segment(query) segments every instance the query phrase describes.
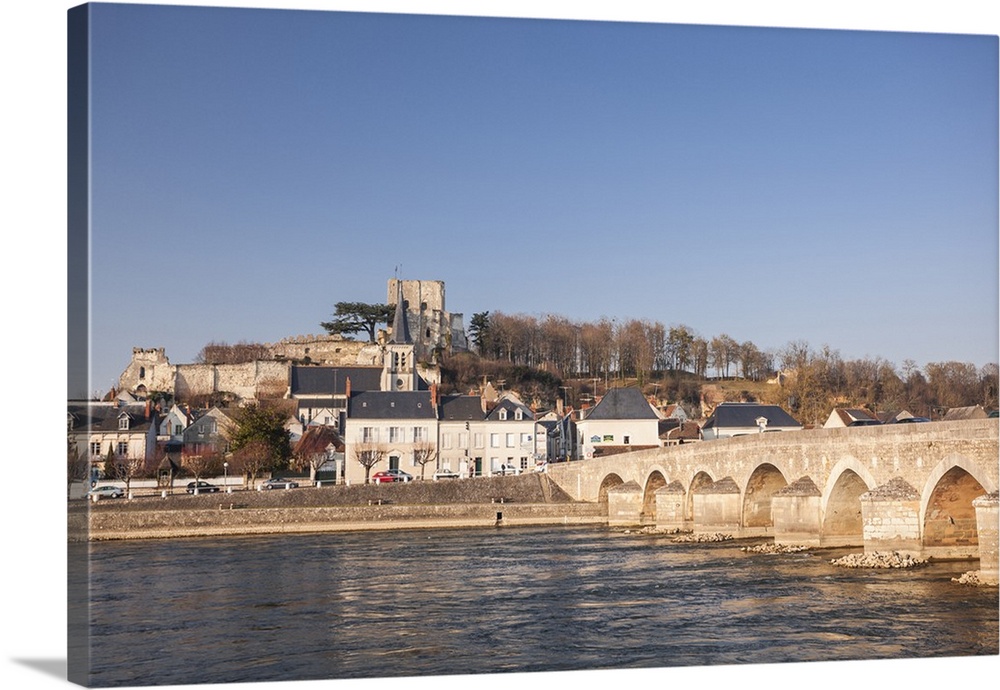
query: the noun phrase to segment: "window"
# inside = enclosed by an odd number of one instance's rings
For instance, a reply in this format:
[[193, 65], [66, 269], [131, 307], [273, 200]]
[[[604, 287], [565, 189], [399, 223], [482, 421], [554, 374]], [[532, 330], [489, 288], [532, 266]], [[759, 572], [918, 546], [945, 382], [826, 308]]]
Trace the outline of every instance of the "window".
[[458, 447], [461, 449], [468, 449], [468, 432], [460, 432], [458, 435]]
[[127, 415], [122, 415], [118, 421], [118, 430], [127, 430], [129, 427], [129, 420]]
[[389, 443], [398, 443], [404, 441], [404, 435], [402, 427], [389, 427], [389, 438], [388, 436]]
[[515, 420], [520, 421], [523, 419], [523, 414], [522, 410], [518, 409], [517, 409], [514, 416]]
[[91, 442], [89, 448], [90, 446], [90, 456], [101, 456], [101, 446], [100, 442]]
[[531, 434], [523, 433], [520, 437], [520, 443], [523, 445], [529, 445], [532, 440]]
[[145, 378], [145, 369], [144, 367], [140, 367], [139, 372], [139, 376], [140, 380]]
[[625, 445], [629, 445], [630, 443], [630, 436], [627, 435], [623, 437], [623, 442]]
[[507, 410], [502, 408], [499, 412], [499, 420], [502, 421], [506, 421], [507, 419]]
[[447, 449], [452, 449], [452, 444], [451, 433], [442, 433], [441, 442], [442, 440], [442, 448]]
[[490, 433], [490, 446], [495, 448], [500, 446], [500, 435], [497, 433]]
[[183, 430], [183, 426], [179, 423], [174, 425], [174, 435], [179, 435], [181, 434]]
[[419, 443], [426, 442], [428, 437], [427, 432], [427, 427], [413, 427], [413, 443]]
[[510, 448], [515, 446], [515, 434], [511, 433], [506, 433], [506, 447]]
[[480, 432], [476, 432], [474, 436], [475, 448], [484, 448], [484, 434]]
[[119, 441], [117, 447], [117, 455], [122, 457], [127, 456], [128, 452], [128, 443], [124, 441]]
[[377, 429], [373, 427], [363, 427], [362, 432], [362, 442], [367, 443], [376, 443], [378, 440], [378, 436]]
[[528, 468], [528, 458], [522, 456], [520, 459], [520, 469], [525, 472]]

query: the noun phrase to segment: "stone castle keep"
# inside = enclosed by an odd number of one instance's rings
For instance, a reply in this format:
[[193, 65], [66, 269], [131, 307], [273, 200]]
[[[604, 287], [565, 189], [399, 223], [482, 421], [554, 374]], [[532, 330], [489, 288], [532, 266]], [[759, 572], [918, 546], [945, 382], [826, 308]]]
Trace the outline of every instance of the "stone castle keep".
[[[383, 330], [377, 343], [350, 340], [338, 335], [302, 335], [285, 338], [276, 343], [266, 345], [268, 358], [237, 364], [199, 363], [171, 364], [163, 348], [133, 348], [131, 361], [119, 378], [118, 389], [142, 395], [154, 392], [171, 394], [181, 401], [222, 393], [229, 393], [244, 399], [285, 397], [289, 392], [291, 367], [295, 365], [352, 366], [380, 367], [383, 362], [386, 338]], [[400, 281], [408, 326], [414, 342], [415, 355], [419, 361], [432, 363], [436, 352], [462, 351], [468, 347], [461, 315], [446, 312], [443, 281], [402, 280], [389, 279], [387, 304], [396, 305]], [[422, 374], [425, 379], [435, 379], [435, 367], [429, 366]]]

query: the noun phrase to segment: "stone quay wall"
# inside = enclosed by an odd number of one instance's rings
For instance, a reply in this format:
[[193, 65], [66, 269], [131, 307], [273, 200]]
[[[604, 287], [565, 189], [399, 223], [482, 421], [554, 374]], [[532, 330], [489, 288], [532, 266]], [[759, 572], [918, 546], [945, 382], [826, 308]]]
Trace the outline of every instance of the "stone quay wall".
[[605, 524], [607, 520], [603, 510], [592, 504], [560, 504], [556, 505], [505, 503], [458, 505], [394, 505], [262, 508], [254, 508], [240, 502], [238, 495], [221, 494], [214, 509], [119, 511], [89, 511], [87, 526], [89, 540], [106, 540], [233, 535], [403, 529], [551, 525]]
[[606, 506], [572, 501], [542, 474], [507, 477], [490, 477], [437, 481], [416, 481], [403, 484], [309, 487], [285, 490], [220, 492], [194, 496], [183, 493], [128, 499], [105, 499], [95, 503], [79, 499], [70, 501], [69, 528], [72, 540], [95, 540], [356, 530], [544, 525], [607, 524]]

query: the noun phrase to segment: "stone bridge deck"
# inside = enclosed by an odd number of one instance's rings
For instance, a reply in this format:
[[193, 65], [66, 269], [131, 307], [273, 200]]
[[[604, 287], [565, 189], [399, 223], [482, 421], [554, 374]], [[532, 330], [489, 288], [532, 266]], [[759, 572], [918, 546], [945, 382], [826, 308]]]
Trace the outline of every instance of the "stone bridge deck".
[[551, 479], [576, 500], [607, 503], [609, 525], [649, 524], [698, 532], [726, 532], [738, 537], [771, 536], [776, 542], [829, 546], [863, 545], [866, 551], [893, 550], [940, 558], [980, 558], [982, 570], [996, 572], [998, 460], [998, 419], [767, 433], [696, 443], [549, 466]]

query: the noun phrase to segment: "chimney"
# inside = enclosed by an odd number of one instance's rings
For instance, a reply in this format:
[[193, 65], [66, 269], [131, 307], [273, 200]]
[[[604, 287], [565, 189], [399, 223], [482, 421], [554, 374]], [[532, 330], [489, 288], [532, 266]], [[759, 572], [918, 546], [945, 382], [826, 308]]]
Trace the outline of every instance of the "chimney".
[[438, 388], [436, 383], [432, 383], [430, 387], [431, 405], [434, 408], [436, 408], [438, 404]]
[[345, 395], [349, 402], [351, 395], [351, 381], [350, 377], [347, 377], [345, 383]]
[[147, 399], [145, 405], [145, 419], [148, 420], [150, 419], [151, 404], [149, 400], [150, 399]]

